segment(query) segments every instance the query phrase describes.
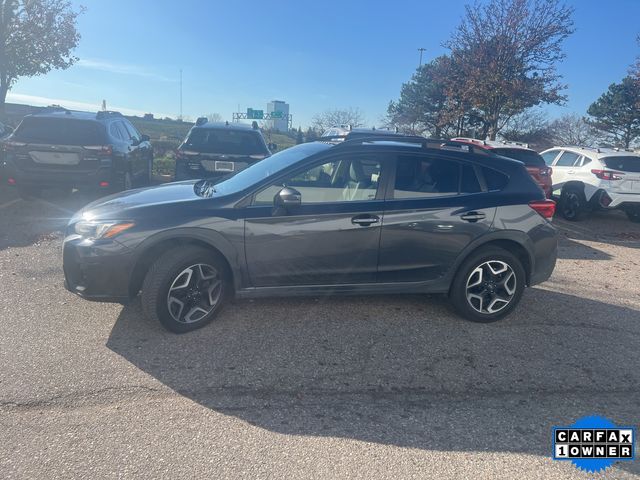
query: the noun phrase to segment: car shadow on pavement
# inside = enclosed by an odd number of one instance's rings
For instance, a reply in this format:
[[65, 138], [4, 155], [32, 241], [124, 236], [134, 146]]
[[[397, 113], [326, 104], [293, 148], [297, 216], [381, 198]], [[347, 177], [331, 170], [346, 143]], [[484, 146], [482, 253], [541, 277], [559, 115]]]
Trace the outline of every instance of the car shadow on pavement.
[[[123, 309], [108, 339], [107, 347], [169, 388], [203, 406], [280, 434], [347, 438], [395, 446], [442, 451], [515, 452], [549, 457], [552, 425], [567, 425], [584, 415], [601, 414], [620, 424], [636, 423], [640, 415], [640, 359], [637, 350], [640, 333], [640, 311], [536, 288], [527, 291], [518, 310], [508, 319], [492, 324], [473, 324], [453, 316], [443, 299], [437, 296], [392, 296], [240, 301], [227, 306], [209, 327], [184, 335], [173, 335], [143, 317], [138, 299]], [[618, 464], [626, 470], [640, 472], [637, 462]]]
[[98, 198], [98, 194], [89, 194], [81, 192], [75, 192], [71, 194], [64, 194], [54, 191], [45, 191], [41, 197], [28, 200], [21, 199], [13, 189], [3, 188], [0, 191], [0, 237], [0, 250], [11, 247], [21, 247], [35, 244], [43, 240], [47, 240], [63, 235], [66, 225], [73, 214], [89, 203]]
[[590, 213], [585, 220], [577, 222], [570, 222], [558, 217], [554, 218], [553, 223], [559, 230], [564, 238], [577, 241], [581, 241], [596, 242], [632, 248], [640, 248], [640, 223], [635, 223], [628, 220], [625, 213], [619, 210], [612, 211], [599, 211]]

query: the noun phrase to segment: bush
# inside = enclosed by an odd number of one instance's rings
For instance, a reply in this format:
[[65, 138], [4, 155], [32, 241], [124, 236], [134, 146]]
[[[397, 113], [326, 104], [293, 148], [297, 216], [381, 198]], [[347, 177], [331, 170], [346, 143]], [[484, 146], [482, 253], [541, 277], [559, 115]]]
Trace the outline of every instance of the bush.
[[155, 156], [153, 162], [153, 167], [152, 171], [154, 175], [174, 175], [175, 169], [175, 159], [173, 155], [159, 156], [161, 157]]

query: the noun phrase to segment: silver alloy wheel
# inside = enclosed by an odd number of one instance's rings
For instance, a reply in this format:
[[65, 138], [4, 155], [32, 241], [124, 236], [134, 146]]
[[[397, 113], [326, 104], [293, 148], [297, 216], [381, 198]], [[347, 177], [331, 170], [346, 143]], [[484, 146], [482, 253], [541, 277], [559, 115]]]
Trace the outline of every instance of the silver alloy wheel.
[[510, 265], [500, 260], [490, 260], [483, 263], [474, 269], [469, 276], [466, 283], [466, 297], [469, 304], [474, 310], [482, 314], [494, 314], [504, 309], [511, 303], [516, 291], [517, 281], [515, 273]]
[[192, 323], [204, 319], [216, 306], [220, 299], [222, 291], [222, 282], [219, 277], [217, 269], [210, 265], [201, 263], [189, 266], [180, 272], [173, 281], [167, 296], [167, 307], [174, 320], [181, 323]]

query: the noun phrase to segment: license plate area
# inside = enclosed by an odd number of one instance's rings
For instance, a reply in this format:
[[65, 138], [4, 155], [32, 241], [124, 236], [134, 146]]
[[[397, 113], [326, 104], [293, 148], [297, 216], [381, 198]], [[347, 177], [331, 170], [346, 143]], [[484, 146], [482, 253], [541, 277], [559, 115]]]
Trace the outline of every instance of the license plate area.
[[77, 153], [59, 152], [52, 152], [30, 151], [29, 154], [33, 161], [38, 164], [55, 165], [79, 165], [80, 159]]
[[222, 161], [206, 160], [202, 160], [201, 162], [206, 171], [230, 172], [235, 172], [235, 166], [234, 162]]

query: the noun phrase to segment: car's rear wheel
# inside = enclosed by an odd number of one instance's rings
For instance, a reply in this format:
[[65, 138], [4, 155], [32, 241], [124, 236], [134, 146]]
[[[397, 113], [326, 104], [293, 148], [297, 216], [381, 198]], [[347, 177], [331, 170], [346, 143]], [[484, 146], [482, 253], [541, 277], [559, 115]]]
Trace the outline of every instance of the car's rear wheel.
[[225, 303], [230, 288], [229, 277], [226, 266], [219, 256], [213, 252], [201, 247], [189, 246], [175, 248], [165, 253], [152, 265], [145, 278], [142, 288], [142, 304], [145, 315], [150, 319], [159, 321], [165, 328], [176, 333], [183, 333], [200, 328], [211, 322]]
[[559, 208], [559, 212], [564, 219], [571, 221], [578, 221], [583, 219], [587, 213], [587, 202], [584, 193], [581, 189], [574, 187], [564, 188], [560, 197]]
[[453, 280], [449, 294], [449, 298], [454, 309], [463, 317], [471, 321], [485, 323], [496, 321], [506, 316], [518, 305], [524, 289], [526, 278], [524, 268], [520, 260], [510, 252], [502, 248], [496, 247], [486, 247], [477, 251], [464, 261]]
[[629, 220], [633, 222], [640, 223], [640, 207], [635, 207], [637, 208], [630, 208], [626, 210], [626, 214]]

